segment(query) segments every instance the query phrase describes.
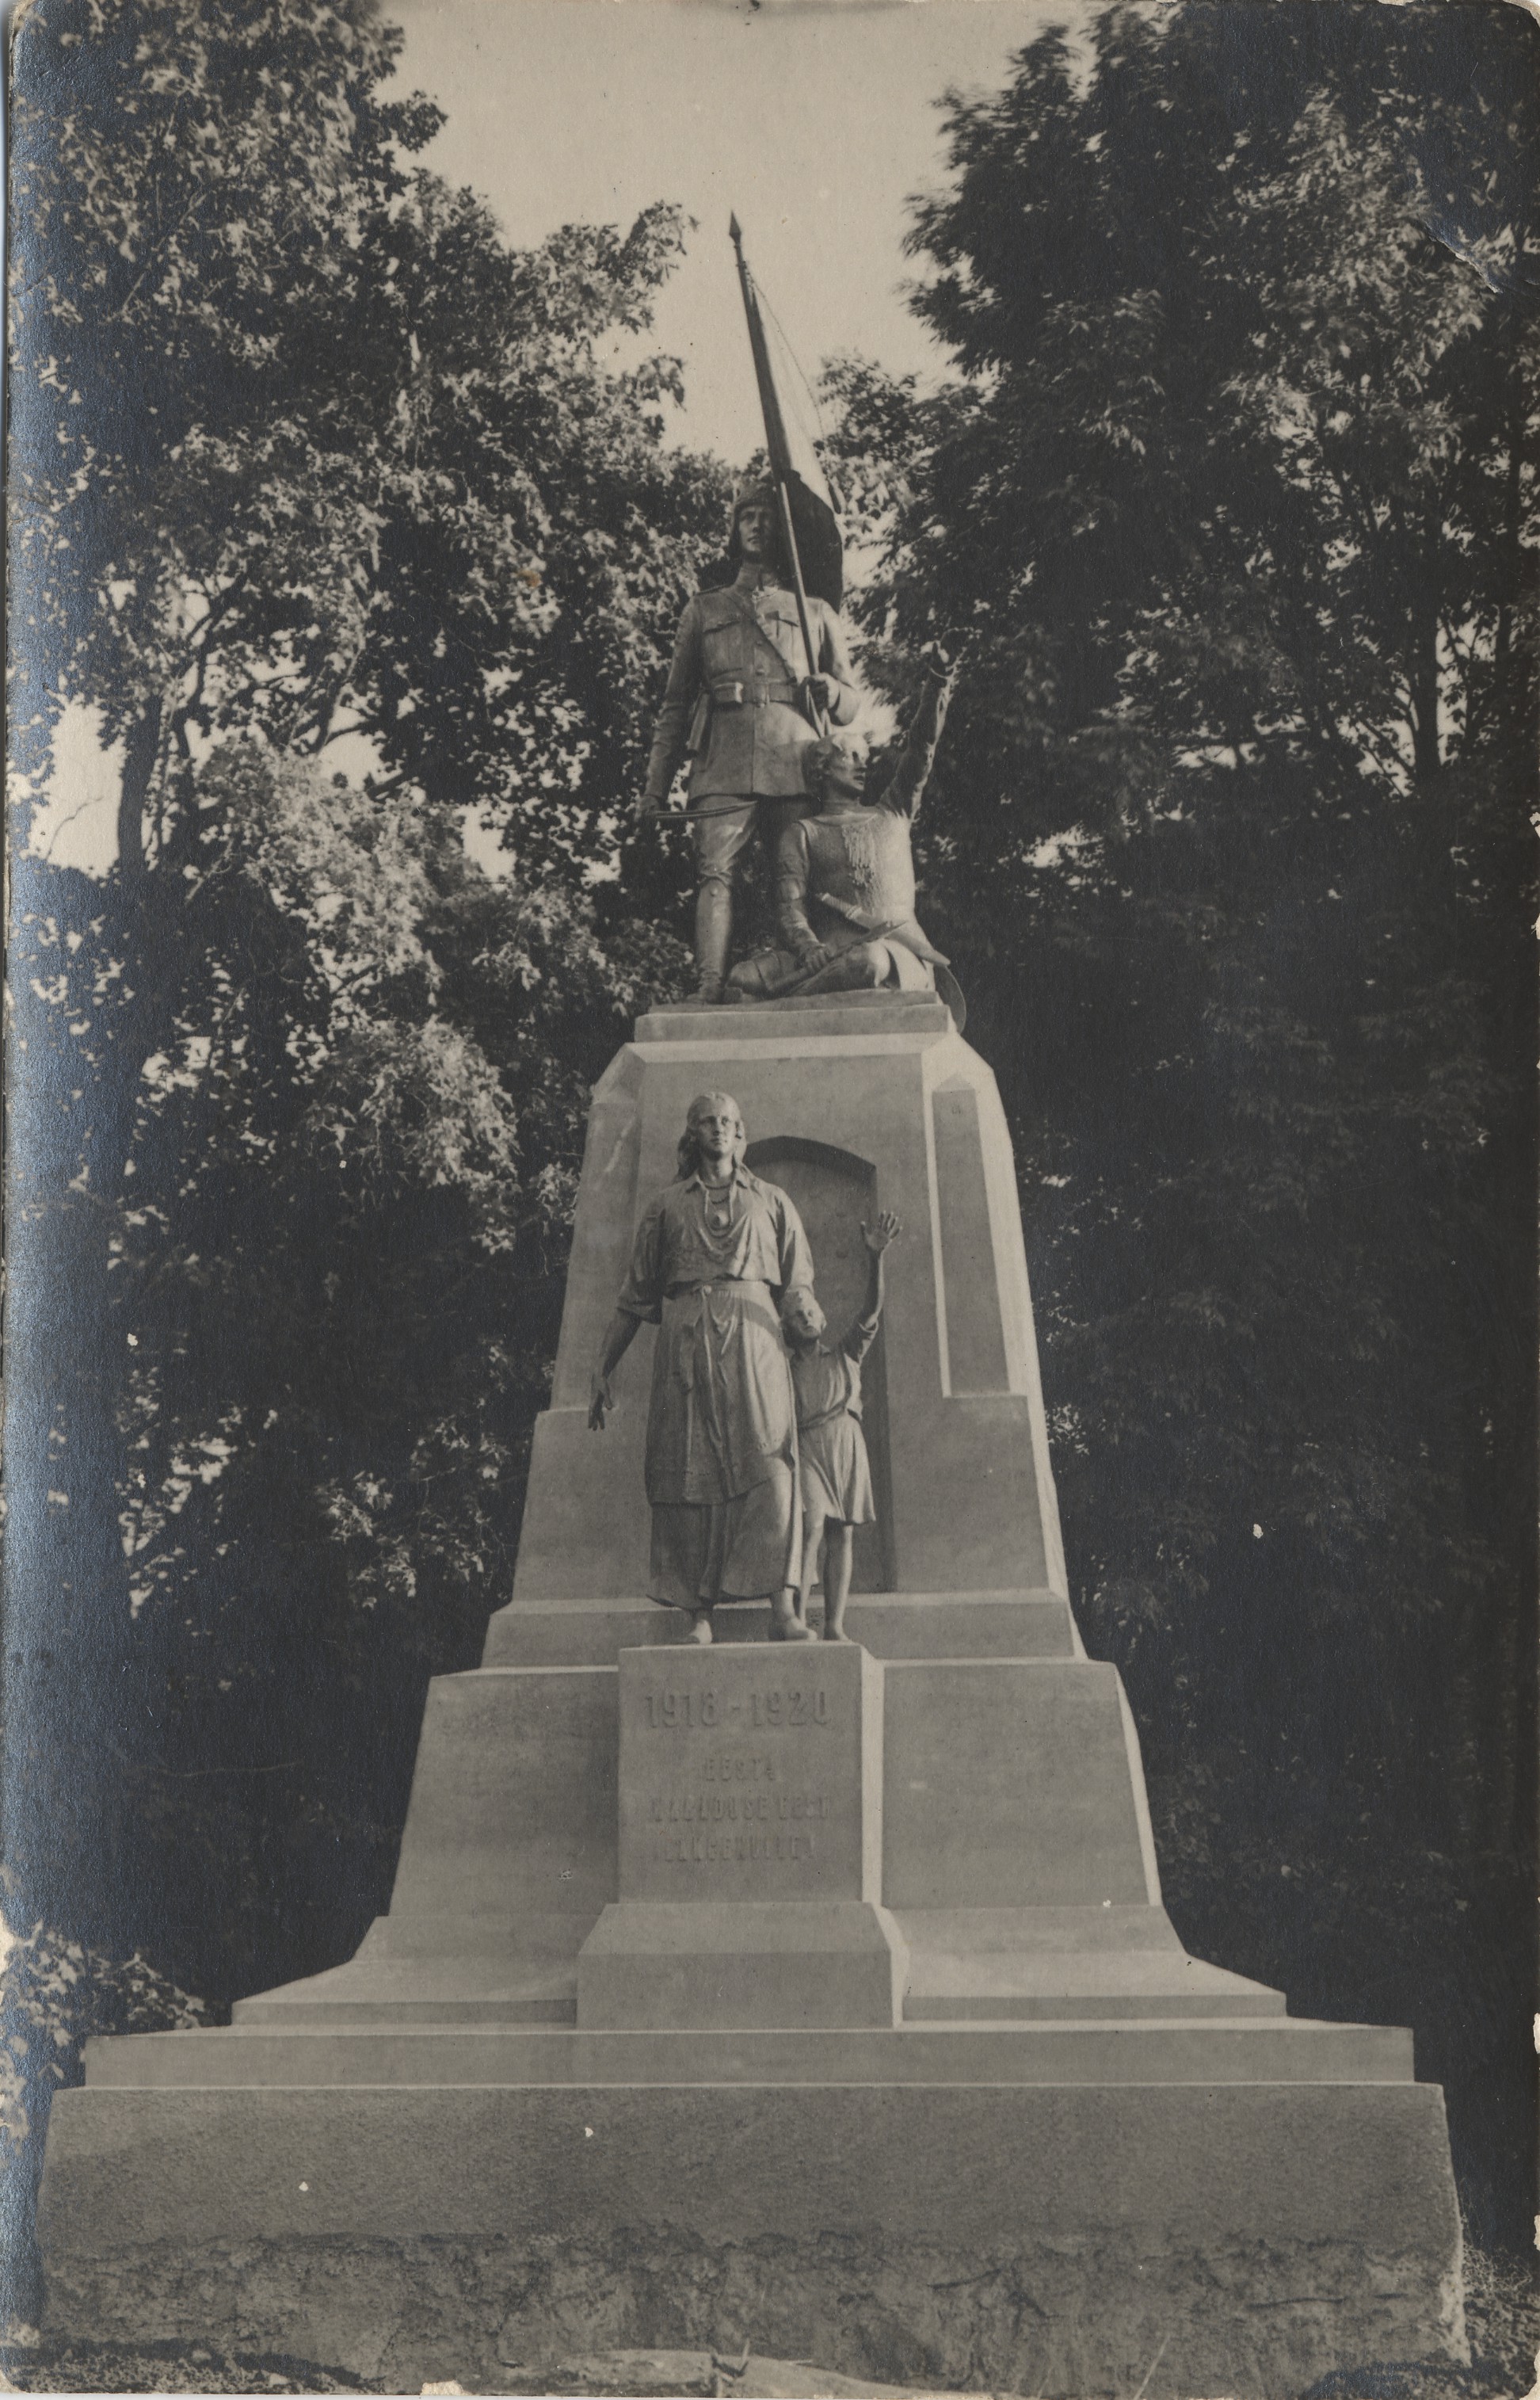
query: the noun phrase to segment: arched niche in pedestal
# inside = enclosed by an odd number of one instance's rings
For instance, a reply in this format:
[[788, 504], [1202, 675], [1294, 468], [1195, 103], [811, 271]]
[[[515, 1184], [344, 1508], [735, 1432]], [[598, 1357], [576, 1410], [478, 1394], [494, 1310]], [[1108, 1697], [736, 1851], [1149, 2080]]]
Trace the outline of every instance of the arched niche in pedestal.
[[[868, 1258], [860, 1229], [881, 1207], [875, 1164], [848, 1150], [796, 1136], [774, 1136], [748, 1144], [744, 1161], [753, 1172], [787, 1192], [804, 1223], [814, 1262], [817, 1297], [829, 1321], [829, 1338], [838, 1340], [860, 1312], [865, 1298]], [[883, 1339], [880, 1332], [862, 1369], [865, 1427], [879, 1522], [856, 1529], [853, 1553], [852, 1591], [879, 1591], [895, 1589], [888, 1408]]]

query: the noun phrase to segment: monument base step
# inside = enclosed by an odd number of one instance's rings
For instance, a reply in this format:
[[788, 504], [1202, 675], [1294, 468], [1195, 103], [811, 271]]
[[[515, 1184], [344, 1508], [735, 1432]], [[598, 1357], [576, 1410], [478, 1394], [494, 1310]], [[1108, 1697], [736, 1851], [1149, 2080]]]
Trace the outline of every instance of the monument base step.
[[900, 2018], [908, 1969], [907, 1951], [889, 1913], [869, 1901], [842, 1902], [619, 1903], [606, 1908], [579, 1955], [577, 1972], [578, 2022], [584, 2030], [631, 2030], [893, 2027]]
[[[709, 2083], [66, 2090], [57, 2095], [41, 2200], [48, 2325], [80, 2339], [185, 2338], [310, 2357], [398, 2392], [453, 2378], [470, 2389], [507, 2389], [498, 2366], [570, 2349], [564, 2324], [593, 2342], [754, 2347], [880, 2380], [1060, 2396], [1140, 2392], [1150, 2400], [1223, 2393], [1241, 2400], [1291, 2400], [1324, 2375], [1397, 2358], [1464, 2357], [1459, 2227], [1440, 2092], [1408, 2081], [1228, 2082]], [[242, 2050], [247, 2036], [190, 2038]]]
[[355, 1957], [335, 1968], [238, 2001], [232, 2012], [235, 2026], [358, 2024], [464, 2023], [571, 2025], [576, 2019], [576, 1958], [594, 1919], [586, 1915], [527, 1916], [515, 1928], [508, 1922], [486, 1924], [462, 1918], [421, 1919], [405, 1926], [376, 1919]]
[[[707, 1916], [690, 1909], [538, 1915], [515, 1919], [412, 1918], [377, 1920], [352, 1961], [235, 2004], [236, 2029], [448, 2025], [563, 2026], [578, 2022], [579, 1954], [593, 1942], [591, 2027], [647, 2033], [690, 2022], [690, 2011], [673, 2006], [685, 1960], [698, 1951], [711, 1975], [717, 1952], [737, 1949], [755, 1985], [773, 1971], [786, 1988], [784, 2013], [769, 1993], [752, 1992], [753, 2021], [770, 2025], [888, 2023], [887, 2003], [855, 2016], [833, 1991], [822, 2019], [807, 2011], [815, 1951], [847, 1979], [852, 1969], [891, 1988], [887, 1957], [863, 1904], [838, 1924], [818, 1904], [807, 1911], [751, 1906], [706, 1940]], [[1285, 1994], [1188, 1956], [1164, 1908], [1148, 1905], [1105, 1907], [880, 1911], [888, 1948], [904, 1951], [902, 2018], [911, 2022], [1282, 2019]], [[602, 2001], [597, 1987], [607, 1971], [612, 1988]], [[616, 1947], [626, 1927], [636, 1949]], [[851, 1950], [858, 1931], [864, 1967]]]
[[574, 2025], [576, 2018], [576, 1966], [528, 1968], [525, 1962], [449, 1958], [440, 1961], [357, 1962], [237, 2003], [233, 2014], [238, 2033], [255, 2026], [326, 2028], [337, 2025]]
[[87, 2049], [87, 2080], [90, 2089], [263, 2087], [760, 2083], [1191, 2083], [1411, 2081], [1413, 2071], [1411, 2036], [1402, 2028], [1236, 2018], [934, 2022], [883, 2028], [600, 2031], [445, 2024], [243, 2028], [97, 2039]]
[[[845, 1622], [852, 1638], [879, 1658], [961, 1657], [1083, 1658], [1085, 1655], [1068, 1599], [1045, 1590], [992, 1590], [940, 1593], [852, 1593]], [[683, 1612], [638, 1598], [512, 1602], [491, 1616], [482, 1662], [484, 1669], [615, 1665], [622, 1649], [684, 1643], [688, 1621]], [[716, 1645], [767, 1641], [769, 1605], [738, 1603], [719, 1607], [713, 1617]], [[810, 1602], [809, 1620], [822, 1629], [822, 1595]]]
[[899, 1910], [894, 1919], [911, 1955], [904, 2017], [915, 2020], [1220, 2018], [1282, 2018], [1287, 2009], [1286, 1994], [1189, 1956], [1163, 1906], [1111, 1905], [1101, 1908]]
[[1266, 2017], [1285, 2015], [1286, 1995], [1198, 1960], [1137, 1952], [1085, 1959], [1051, 1956], [924, 1953], [913, 1957], [904, 2013], [907, 2019], [934, 2019], [1141, 2015]]

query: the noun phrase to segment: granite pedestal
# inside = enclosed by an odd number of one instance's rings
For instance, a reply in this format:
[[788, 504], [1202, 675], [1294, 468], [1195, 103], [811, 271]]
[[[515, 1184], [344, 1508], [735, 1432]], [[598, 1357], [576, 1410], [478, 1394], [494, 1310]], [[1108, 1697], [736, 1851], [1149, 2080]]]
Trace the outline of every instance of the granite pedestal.
[[906, 1946], [880, 1900], [883, 1700], [881, 1668], [860, 1647], [765, 1645], [622, 1652], [619, 1668], [619, 1900], [606, 1908], [577, 1957], [577, 2023], [581, 2029], [891, 2027], [900, 2021], [908, 1964]]
[[[1283, 1995], [1190, 1956], [1163, 1907], [1136, 1732], [1114, 1669], [1086, 1658], [1067, 1598], [1011, 1152], [992, 1078], [929, 995], [865, 995], [728, 1012], [655, 1011], [595, 1090], [552, 1407], [539, 1423], [512, 1600], [491, 1620], [483, 1667], [430, 1687], [390, 1907], [350, 1962], [238, 2004], [230, 2030], [92, 2042], [85, 2088], [56, 2100], [41, 2211], [51, 2323], [82, 2335], [183, 2332], [329, 2361], [406, 2390], [452, 2376], [471, 2389], [574, 2347], [743, 2345], [879, 2379], [1056, 2393], [1294, 2395], [1332, 2369], [1463, 2350], [1459, 2232], [1440, 2092], [1417, 2082], [1404, 2030], [1290, 2019]], [[884, 1330], [866, 1368], [868, 1440], [883, 1524], [860, 1546], [846, 1646], [770, 1644], [763, 1609], [719, 1610], [715, 1648], [683, 1646], [679, 1619], [646, 1601], [641, 1459], [650, 1336], [621, 1364], [617, 1415], [602, 1439], [585, 1430], [587, 1375], [647, 1196], [668, 1177], [688, 1100], [711, 1085], [739, 1098], [756, 1166], [798, 1202], [835, 1326], [860, 1302], [862, 1215], [898, 1209]]]

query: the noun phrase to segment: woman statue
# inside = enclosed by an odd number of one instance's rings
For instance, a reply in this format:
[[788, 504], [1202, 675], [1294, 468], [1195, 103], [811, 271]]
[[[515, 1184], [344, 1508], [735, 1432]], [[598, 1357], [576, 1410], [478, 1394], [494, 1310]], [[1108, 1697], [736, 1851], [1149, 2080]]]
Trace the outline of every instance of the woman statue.
[[799, 1216], [786, 1193], [743, 1167], [745, 1132], [737, 1102], [713, 1091], [692, 1101], [679, 1149], [679, 1178], [653, 1199], [638, 1229], [629, 1275], [602, 1344], [593, 1377], [589, 1425], [601, 1432], [614, 1399], [610, 1378], [644, 1320], [659, 1325], [647, 1426], [645, 1483], [652, 1515], [649, 1593], [655, 1601], [689, 1612], [691, 1640], [710, 1643], [715, 1602], [770, 1599], [771, 1640], [814, 1639], [796, 1609], [801, 1543], [795, 1397], [778, 1310], [788, 1291], [812, 1285], [812, 1263]]

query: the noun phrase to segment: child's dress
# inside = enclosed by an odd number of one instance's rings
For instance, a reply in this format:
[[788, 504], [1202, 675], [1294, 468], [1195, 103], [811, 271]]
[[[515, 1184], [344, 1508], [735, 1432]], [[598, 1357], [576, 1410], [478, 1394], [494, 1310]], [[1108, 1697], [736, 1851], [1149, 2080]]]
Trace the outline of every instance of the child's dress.
[[841, 1523], [863, 1524], [875, 1521], [876, 1514], [867, 1453], [861, 1424], [862, 1405], [861, 1362], [876, 1337], [879, 1319], [858, 1319], [836, 1350], [821, 1343], [811, 1352], [792, 1352], [791, 1364], [796, 1395], [803, 1505], [805, 1515], [820, 1514]]

